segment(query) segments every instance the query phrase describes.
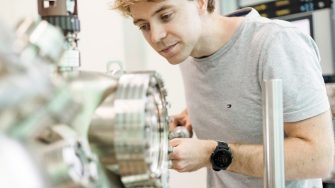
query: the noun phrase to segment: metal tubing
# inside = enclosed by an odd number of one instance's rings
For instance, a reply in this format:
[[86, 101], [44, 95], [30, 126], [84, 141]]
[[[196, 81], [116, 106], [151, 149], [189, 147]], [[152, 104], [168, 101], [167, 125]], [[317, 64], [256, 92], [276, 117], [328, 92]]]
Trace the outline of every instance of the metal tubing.
[[284, 140], [283, 127], [283, 102], [282, 85], [282, 81], [278, 79], [271, 80], [263, 80], [263, 93], [262, 91], [263, 98], [263, 131], [264, 153], [264, 188], [285, 188], [284, 162], [284, 149], [283, 144]]

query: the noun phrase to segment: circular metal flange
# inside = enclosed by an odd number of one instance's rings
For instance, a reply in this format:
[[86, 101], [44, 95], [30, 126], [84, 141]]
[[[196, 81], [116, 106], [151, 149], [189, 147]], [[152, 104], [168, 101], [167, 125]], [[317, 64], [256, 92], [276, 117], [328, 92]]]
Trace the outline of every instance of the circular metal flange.
[[119, 170], [122, 180], [126, 187], [168, 187], [168, 116], [166, 106], [166, 92], [162, 81], [157, 73], [153, 72], [141, 72], [143, 73], [129, 74], [125, 75], [120, 78], [114, 104], [115, 114], [115, 139], [114, 143]]
[[46, 140], [50, 138], [51, 143], [46, 145], [35, 146], [35, 149], [43, 151], [40, 154], [44, 168], [52, 186], [59, 187], [96, 187], [98, 181], [97, 172], [97, 165], [95, 155], [92, 154], [86, 146], [84, 142], [78, 139], [76, 131], [75, 132], [67, 126], [63, 125], [58, 125], [45, 130], [50, 132], [44, 134], [47, 135]]
[[89, 141], [92, 147], [98, 149], [99, 157], [104, 167], [112, 172], [121, 176], [122, 182], [126, 188], [141, 187], [147, 187], [164, 188], [168, 187], [168, 122], [167, 103], [165, 98], [167, 94], [162, 80], [156, 72], [149, 72], [126, 73], [120, 76], [116, 93], [109, 95], [96, 111], [92, 121], [89, 133]]

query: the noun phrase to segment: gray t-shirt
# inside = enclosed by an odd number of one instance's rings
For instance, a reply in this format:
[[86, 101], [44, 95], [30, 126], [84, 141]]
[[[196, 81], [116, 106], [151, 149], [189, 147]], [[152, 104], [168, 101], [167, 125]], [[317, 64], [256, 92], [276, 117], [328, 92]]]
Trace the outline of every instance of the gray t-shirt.
[[[232, 37], [225, 45], [211, 56], [199, 59], [190, 58], [180, 65], [185, 87], [187, 107], [193, 127], [199, 139], [209, 139], [241, 144], [262, 144], [262, 89], [261, 82], [266, 79], [283, 79], [284, 122], [294, 122], [318, 115], [328, 110], [329, 106], [320, 65], [320, 58], [317, 46], [311, 38], [301, 32], [290, 23], [278, 20], [272, 20], [261, 17], [255, 9], [247, 8], [238, 11], [229, 16], [245, 16], [244, 20]], [[251, 177], [225, 171], [218, 172], [208, 169], [207, 179], [209, 188], [263, 188], [263, 182], [262, 178]], [[286, 181], [286, 188], [317, 188], [322, 187], [320, 179], [309, 179], [311, 180]]]

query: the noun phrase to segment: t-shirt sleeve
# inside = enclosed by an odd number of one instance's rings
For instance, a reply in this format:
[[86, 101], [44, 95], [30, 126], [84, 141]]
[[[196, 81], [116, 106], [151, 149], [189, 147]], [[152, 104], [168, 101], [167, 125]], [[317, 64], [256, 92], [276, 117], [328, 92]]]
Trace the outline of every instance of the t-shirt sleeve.
[[321, 114], [329, 109], [329, 104], [321, 69], [319, 53], [318, 49], [314, 41], [308, 36], [294, 28], [286, 28], [278, 31], [269, 37], [267, 41], [264, 43], [264, 47], [260, 57], [260, 65], [259, 69], [260, 81], [270, 79], [282, 79], [283, 85], [283, 100], [284, 122], [294, 122], [302, 120]]

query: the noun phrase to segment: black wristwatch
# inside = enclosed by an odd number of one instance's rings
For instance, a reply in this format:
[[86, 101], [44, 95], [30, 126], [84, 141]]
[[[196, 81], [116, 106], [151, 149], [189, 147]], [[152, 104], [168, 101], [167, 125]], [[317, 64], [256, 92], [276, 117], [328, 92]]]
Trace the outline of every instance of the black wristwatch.
[[227, 169], [227, 167], [231, 164], [232, 160], [232, 154], [229, 147], [227, 143], [222, 142], [218, 142], [218, 144], [217, 146], [211, 155], [210, 160], [211, 161], [213, 170], [218, 171]]

